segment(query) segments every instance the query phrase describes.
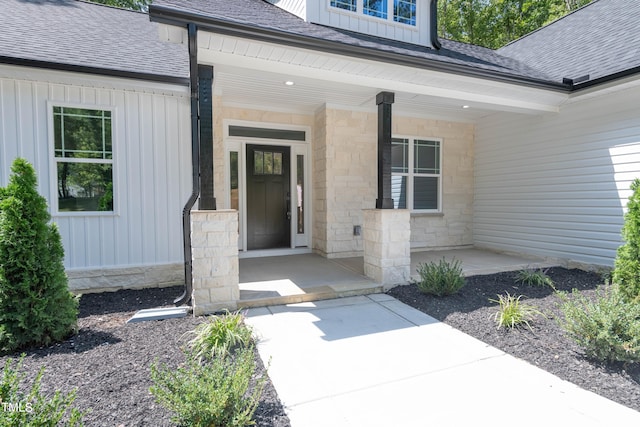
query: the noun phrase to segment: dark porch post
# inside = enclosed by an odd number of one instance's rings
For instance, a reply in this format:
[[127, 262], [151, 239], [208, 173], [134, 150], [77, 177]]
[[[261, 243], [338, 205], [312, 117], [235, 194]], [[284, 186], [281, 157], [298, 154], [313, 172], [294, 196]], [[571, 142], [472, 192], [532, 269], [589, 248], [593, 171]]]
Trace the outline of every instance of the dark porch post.
[[199, 117], [200, 153], [200, 181], [201, 193], [198, 207], [201, 210], [216, 210], [216, 200], [214, 196], [214, 181], [213, 148], [212, 88], [213, 76], [213, 67], [205, 65], [198, 65]]
[[391, 186], [392, 146], [391, 142], [392, 128], [392, 104], [394, 101], [394, 92], [379, 92], [376, 97], [376, 103], [378, 106], [378, 197], [376, 201], [376, 209], [393, 209], [394, 205], [391, 192]]

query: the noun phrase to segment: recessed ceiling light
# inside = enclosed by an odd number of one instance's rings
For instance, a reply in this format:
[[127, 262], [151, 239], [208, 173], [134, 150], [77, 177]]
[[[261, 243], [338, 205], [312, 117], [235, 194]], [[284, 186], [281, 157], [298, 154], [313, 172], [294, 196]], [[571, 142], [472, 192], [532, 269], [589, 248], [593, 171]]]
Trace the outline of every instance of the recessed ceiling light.
[[288, 86], [293, 86], [295, 83], [292, 81], [285, 81], [284, 84]]
[[464, 109], [468, 109], [471, 107], [468, 105], [463, 105], [462, 108]]

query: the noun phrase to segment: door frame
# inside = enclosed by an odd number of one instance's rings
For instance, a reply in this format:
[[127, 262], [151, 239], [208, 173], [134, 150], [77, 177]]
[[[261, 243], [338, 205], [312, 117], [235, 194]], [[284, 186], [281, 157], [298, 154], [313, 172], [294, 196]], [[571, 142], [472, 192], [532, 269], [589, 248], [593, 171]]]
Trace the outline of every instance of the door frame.
[[[240, 256], [269, 256], [311, 252], [312, 233], [311, 218], [312, 203], [311, 160], [310, 127], [306, 126], [225, 119], [223, 123], [224, 135], [224, 162], [225, 208], [231, 209], [231, 169], [230, 164], [232, 152], [238, 152], [238, 184], [239, 236], [238, 245]], [[292, 214], [290, 225], [290, 244], [288, 248], [257, 250], [247, 251], [247, 186], [247, 161], [246, 157], [247, 145], [284, 146], [289, 147], [290, 151], [289, 165], [290, 177], [291, 210]], [[229, 125], [272, 129], [305, 131], [305, 141], [297, 141], [263, 138], [229, 136]], [[298, 194], [296, 186], [296, 181], [298, 170], [296, 157], [300, 155], [304, 156], [304, 170], [303, 177], [305, 185], [303, 217], [304, 225], [304, 234], [297, 234], [298, 211], [292, 208], [298, 204]]]

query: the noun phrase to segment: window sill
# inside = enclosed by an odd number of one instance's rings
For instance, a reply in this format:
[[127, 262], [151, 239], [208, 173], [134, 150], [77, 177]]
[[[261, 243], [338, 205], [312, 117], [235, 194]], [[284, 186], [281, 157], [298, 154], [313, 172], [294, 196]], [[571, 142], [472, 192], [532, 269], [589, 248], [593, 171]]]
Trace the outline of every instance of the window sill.
[[411, 217], [443, 217], [445, 213], [441, 212], [426, 212], [412, 211], [410, 214]]

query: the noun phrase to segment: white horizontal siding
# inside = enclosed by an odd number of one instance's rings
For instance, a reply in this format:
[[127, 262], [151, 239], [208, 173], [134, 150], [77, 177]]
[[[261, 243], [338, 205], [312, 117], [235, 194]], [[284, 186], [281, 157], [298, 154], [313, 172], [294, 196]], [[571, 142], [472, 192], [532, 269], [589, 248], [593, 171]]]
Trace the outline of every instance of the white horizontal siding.
[[[60, 73], [24, 69], [24, 74], [39, 80], [24, 80], [15, 77], [15, 67], [0, 67], [0, 187], [7, 184], [11, 164], [16, 157], [24, 157], [35, 165], [38, 176], [40, 193], [51, 203], [55, 195], [50, 157], [52, 143], [48, 128], [48, 104], [57, 102], [92, 108], [107, 106], [114, 108], [114, 177], [116, 216], [74, 216], [54, 215], [53, 220], [59, 226], [65, 250], [65, 265], [67, 269], [121, 268], [182, 263], [182, 246], [181, 221], [182, 207], [190, 193], [191, 174], [188, 89], [177, 86], [168, 91], [165, 84], [157, 93], [147, 84], [139, 91], [132, 89], [132, 81], [127, 81], [127, 89], [117, 89], [118, 79], [96, 77], [93, 88], [85, 82], [78, 86], [59, 82]], [[65, 73], [65, 79], [73, 78], [72, 73]]]
[[474, 226], [474, 245], [505, 251], [527, 253], [546, 257], [566, 259], [585, 263], [612, 266], [617, 247], [621, 244], [620, 233], [631, 181], [640, 176], [640, 114], [637, 109], [637, 100], [640, 95], [640, 89], [636, 88], [567, 105], [558, 113], [532, 117], [513, 114], [495, 115], [484, 120], [476, 126]]

